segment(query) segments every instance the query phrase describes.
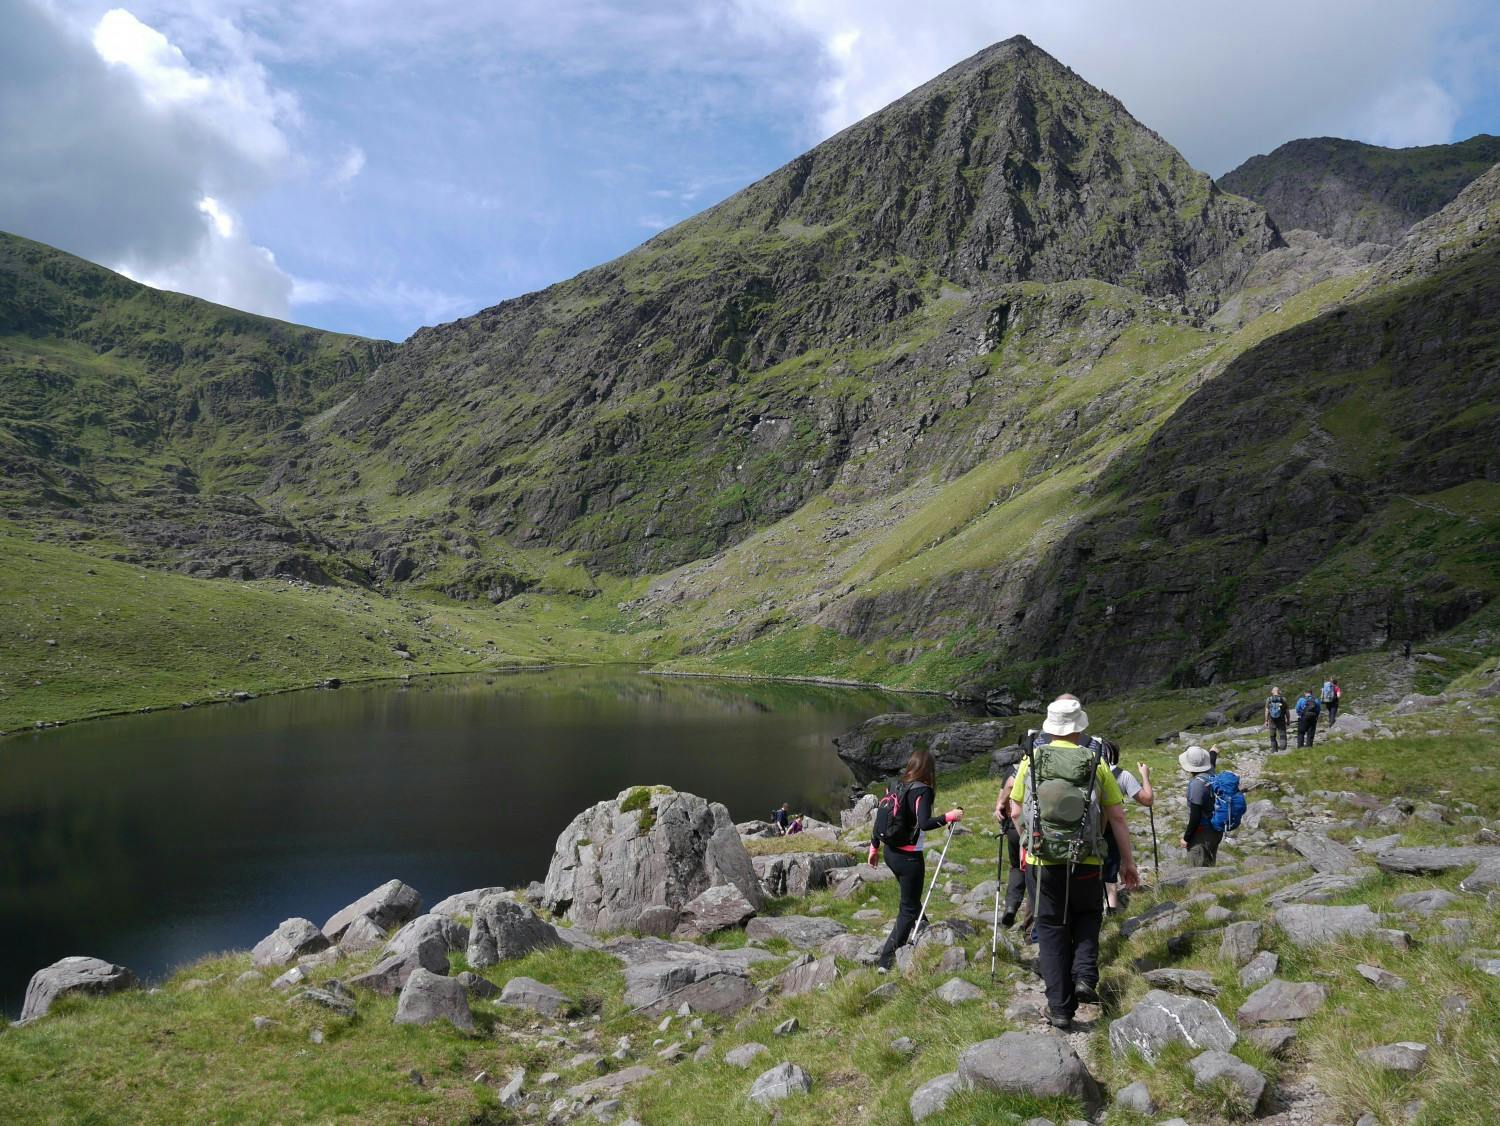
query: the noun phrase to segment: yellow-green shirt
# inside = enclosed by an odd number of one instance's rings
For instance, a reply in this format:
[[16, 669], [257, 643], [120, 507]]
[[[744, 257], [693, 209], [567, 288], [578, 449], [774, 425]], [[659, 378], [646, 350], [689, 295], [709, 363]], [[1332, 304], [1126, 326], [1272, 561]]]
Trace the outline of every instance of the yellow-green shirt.
[[[1101, 761], [1096, 769], [1096, 790], [1102, 817], [1108, 808], [1123, 804], [1124, 798], [1122, 792], [1109, 767]], [[1009, 797], [1024, 808], [1029, 761], [1023, 759], [1019, 766], [1016, 778]], [[1064, 861], [1048, 861], [1027, 854], [1026, 863], [1041, 866], [1066, 863]], [[1079, 862], [1088, 864], [1103, 865], [1103, 858], [1085, 857]], [[1108, 823], [1106, 818], [1106, 825], [1101, 825], [1101, 833]]]

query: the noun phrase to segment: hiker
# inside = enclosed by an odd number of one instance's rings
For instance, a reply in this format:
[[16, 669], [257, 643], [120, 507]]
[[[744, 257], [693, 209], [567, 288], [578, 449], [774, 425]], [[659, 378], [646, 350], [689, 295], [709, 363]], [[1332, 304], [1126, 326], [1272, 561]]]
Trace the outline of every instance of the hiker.
[[882, 818], [877, 815], [868, 851], [867, 863], [874, 868], [879, 847], [883, 844], [884, 861], [896, 878], [901, 892], [897, 916], [879, 957], [878, 971], [885, 974], [892, 968], [897, 950], [904, 946], [920, 913], [925, 870], [925, 832], [961, 821], [962, 809], [954, 808], [939, 816], [933, 816], [933, 802], [935, 798], [935, 761], [929, 750], [918, 749], [911, 752], [897, 785], [892, 789], [897, 805], [891, 837], [881, 842], [879, 834], [884, 827]]
[[[1151, 785], [1148, 764], [1139, 761], [1140, 780], [1119, 765], [1120, 753], [1118, 745], [1108, 739], [1099, 739], [1103, 749], [1103, 760], [1110, 769], [1124, 796], [1145, 807], [1154, 805], [1154, 792]], [[1107, 827], [1105, 834], [1107, 852], [1103, 873], [1106, 900], [1105, 911], [1108, 916], [1120, 910], [1118, 883], [1121, 857], [1119, 845], [1112, 827]]]
[[780, 807], [773, 812], [773, 823], [781, 835], [787, 835], [789, 826], [789, 807], [788, 803], [783, 803]]
[[1084, 736], [1090, 720], [1077, 697], [1064, 694], [1050, 704], [1036, 746], [1019, 767], [1010, 796], [1011, 816], [1021, 822], [1035, 891], [1035, 928], [1051, 1026], [1069, 1031], [1078, 1003], [1097, 1003], [1099, 933], [1102, 924], [1104, 844], [1104, 824], [1112, 826], [1121, 851], [1121, 879], [1128, 890], [1140, 885], [1126, 824], [1121, 789], [1101, 757], [1102, 748]]
[[798, 813], [792, 821], [786, 831], [786, 835], [793, 835], [798, 834], [804, 831], [804, 814]]
[[1334, 721], [1336, 712], [1334, 684], [1331, 678], [1326, 680], [1322, 683], [1319, 693], [1321, 709], [1328, 713], [1328, 721], [1331, 727]]
[[1213, 867], [1216, 863], [1217, 853], [1223, 834], [1211, 825], [1215, 804], [1215, 796], [1211, 781], [1213, 767], [1208, 751], [1199, 746], [1191, 746], [1178, 757], [1180, 768], [1191, 775], [1187, 791], [1188, 819], [1180, 844], [1188, 853], [1188, 864], [1193, 867]]
[[1027, 893], [1026, 879], [1022, 864], [1021, 845], [1019, 831], [1015, 822], [1011, 817], [1008, 795], [1014, 784], [1017, 771], [1013, 768], [1008, 774], [999, 791], [994, 812], [1004, 838], [1009, 866], [1004, 891], [1004, 912], [1000, 919], [1001, 925], [1008, 928], [1015, 924], [1016, 916]]
[[1341, 690], [1337, 678], [1331, 678], [1328, 685], [1331, 691], [1325, 704], [1328, 714], [1328, 722], [1330, 727], [1336, 722], [1341, 703]]
[[1265, 705], [1265, 723], [1270, 735], [1271, 752], [1274, 753], [1287, 750], [1288, 703], [1278, 685], [1273, 687]]
[[1305, 692], [1298, 702], [1295, 709], [1298, 719], [1297, 747], [1313, 747], [1320, 705], [1311, 690]]

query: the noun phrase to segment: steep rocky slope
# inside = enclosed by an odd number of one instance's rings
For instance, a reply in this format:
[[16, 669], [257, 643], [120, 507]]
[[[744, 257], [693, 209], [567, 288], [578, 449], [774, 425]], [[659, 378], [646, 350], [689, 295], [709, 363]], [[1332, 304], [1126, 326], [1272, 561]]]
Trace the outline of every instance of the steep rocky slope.
[[[979, 435], [1000, 432], [1014, 389], [992, 369], [993, 352], [1018, 327], [1012, 284], [1090, 278], [1118, 287], [1112, 332], [1132, 320], [1206, 313], [1278, 238], [1260, 208], [1222, 192], [1117, 103], [1022, 38], [988, 49], [726, 201], [616, 261], [562, 284], [413, 337], [324, 427], [279, 482], [281, 495], [314, 506], [330, 480], [357, 480], [374, 514], [391, 491], [428, 511], [470, 514], [484, 532], [580, 550], [598, 567], [650, 572], [707, 555], [837, 485], [875, 494], [934, 470], [949, 478], [1004, 450]], [[1045, 317], [1068, 321], [1057, 305]]]
[[0, 232], [0, 500], [11, 518], [63, 519], [71, 539], [121, 538], [130, 555], [166, 553], [191, 570], [241, 576], [280, 572], [320, 577], [330, 547], [320, 536], [247, 498], [298, 439], [301, 421], [337, 402], [387, 355], [389, 345], [269, 320], [174, 293], [157, 291], [50, 247]]
[[1221, 187], [1262, 204], [1281, 230], [1308, 229], [1349, 247], [1362, 243], [1394, 244], [1413, 223], [1441, 209], [1458, 195], [1464, 186], [1500, 160], [1500, 137], [1480, 134], [1460, 143], [1395, 149], [1335, 138], [1313, 138], [1288, 142], [1267, 155], [1254, 156], [1218, 180]]

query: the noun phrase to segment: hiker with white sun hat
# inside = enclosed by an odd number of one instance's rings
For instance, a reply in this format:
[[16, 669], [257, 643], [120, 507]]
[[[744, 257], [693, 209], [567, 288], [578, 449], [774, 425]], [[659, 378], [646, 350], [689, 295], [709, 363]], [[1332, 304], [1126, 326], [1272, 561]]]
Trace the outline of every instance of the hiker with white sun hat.
[[1216, 797], [1210, 781], [1214, 764], [1210, 751], [1194, 744], [1178, 756], [1179, 767], [1191, 776], [1187, 789], [1188, 821], [1179, 845], [1188, 852], [1188, 863], [1194, 867], [1214, 867], [1223, 833], [1212, 826], [1211, 821], [1214, 811]]

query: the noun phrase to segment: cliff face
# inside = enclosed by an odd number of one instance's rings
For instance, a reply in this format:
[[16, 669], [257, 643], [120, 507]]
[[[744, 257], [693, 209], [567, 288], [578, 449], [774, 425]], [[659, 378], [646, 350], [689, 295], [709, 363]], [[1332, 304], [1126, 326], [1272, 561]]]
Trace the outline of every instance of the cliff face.
[[1187, 319], [1209, 310], [1278, 238], [1259, 207], [1222, 192], [1113, 100], [1022, 39], [984, 51], [711, 210], [655, 238], [633, 253], [560, 285], [414, 336], [311, 442], [285, 484], [312, 493], [327, 479], [391, 478], [397, 493], [464, 513], [486, 534], [582, 551], [596, 567], [652, 572], [706, 556], [798, 508], [836, 483], [884, 489], [922, 473], [961, 471], [989, 452], [973, 438], [971, 402], [994, 397], [984, 357], [1014, 328], [1003, 285], [1091, 278], [1120, 287], [1120, 303]]
[[1500, 137], [1480, 134], [1460, 143], [1395, 149], [1335, 138], [1313, 138], [1288, 142], [1269, 154], [1253, 157], [1219, 179], [1219, 187], [1262, 204], [1281, 230], [1306, 229], [1348, 246], [1364, 243], [1395, 244], [1411, 225], [1448, 205], [1466, 185], [1500, 160]]

